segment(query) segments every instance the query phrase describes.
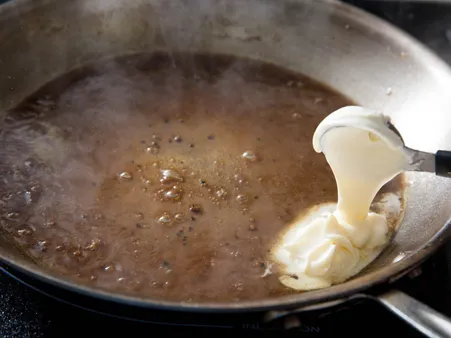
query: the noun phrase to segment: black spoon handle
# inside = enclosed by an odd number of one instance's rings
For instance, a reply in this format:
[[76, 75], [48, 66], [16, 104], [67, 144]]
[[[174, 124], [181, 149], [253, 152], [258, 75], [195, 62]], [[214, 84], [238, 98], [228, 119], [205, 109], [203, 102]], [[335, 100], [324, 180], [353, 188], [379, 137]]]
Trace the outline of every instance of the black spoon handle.
[[435, 171], [436, 175], [446, 177], [450, 177], [451, 179], [451, 151], [445, 151], [441, 150], [436, 152], [435, 157]]

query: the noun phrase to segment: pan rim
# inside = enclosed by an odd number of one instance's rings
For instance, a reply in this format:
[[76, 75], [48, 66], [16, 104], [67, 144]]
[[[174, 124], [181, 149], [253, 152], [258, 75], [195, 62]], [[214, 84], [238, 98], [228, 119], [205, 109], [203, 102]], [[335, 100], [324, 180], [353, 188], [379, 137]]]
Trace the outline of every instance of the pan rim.
[[[21, 263], [0, 255], [0, 263], [10, 266], [24, 273], [56, 287], [87, 296], [120, 304], [150, 309], [197, 312], [213, 312], [218, 313], [275, 310], [306, 306], [342, 299], [388, 281], [395, 276], [399, 276], [422, 262], [442, 245], [451, 234], [451, 216], [440, 230], [425, 245], [410, 256], [396, 263], [365, 275], [328, 288], [268, 299], [256, 300], [233, 303], [207, 302], [198, 303], [170, 301], [123, 295], [79, 284], [64, 278], [60, 278], [31, 263]], [[406, 47], [406, 50], [412, 51], [418, 61], [427, 69], [434, 74], [437, 79], [446, 83], [451, 83], [451, 72], [449, 66], [426, 47], [393, 25], [373, 15], [353, 6], [334, 0], [314, 0], [322, 6], [333, 6], [334, 11], [351, 22], [355, 22], [363, 26], [370, 27], [372, 31], [382, 35], [386, 40]], [[19, 8], [31, 8], [52, 2], [54, 0], [46, 0], [33, 4], [33, 0], [17, 0], [0, 6], [0, 19]], [[294, 0], [300, 2], [304, 0]]]
[[58, 288], [77, 294], [128, 306], [154, 310], [183, 311], [197, 313], [214, 313], [252, 312], [300, 308], [312, 305], [318, 305], [332, 301], [342, 300], [388, 281], [397, 276], [401, 276], [414, 268], [430, 256], [445, 242], [444, 237], [451, 229], [451, 217], [445, 226], [426, 244], [413, 255], [391, 266], [390, 272], [385, 269], [379, 270], [349, 281], [326, 288], [302, 293], [274, 298], [233, 303], [208, 302], [200, 303], [183, 302], [160, 300], [123, 295], [75, 283], [67, 279], [57, 277], [43, 271], [33, 269], [34, 265], [14, 262], [4, 257], [0, 257], [0, 264], [4, 264], [13, 268], [24, 274]]

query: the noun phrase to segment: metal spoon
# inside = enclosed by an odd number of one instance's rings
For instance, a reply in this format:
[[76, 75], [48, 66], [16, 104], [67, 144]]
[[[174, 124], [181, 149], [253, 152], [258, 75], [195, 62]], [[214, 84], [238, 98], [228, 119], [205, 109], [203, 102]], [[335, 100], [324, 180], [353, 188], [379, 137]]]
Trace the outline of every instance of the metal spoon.
[[[447, 177], [451, 177], [451, 151], [446, 151], [440, 150], [435, 153], [436, 154], [425, 152], [420, 151], [406, 147], [403, 147], [409, 157], [409, 161], [407, 165], [404, 169], [407, 171], [417, 171], [434, 173], [439, 176]], [[388, 128], [398, 135], [404, 143], [404, 141], [401, 134], [391, 122], [387, 122]]]

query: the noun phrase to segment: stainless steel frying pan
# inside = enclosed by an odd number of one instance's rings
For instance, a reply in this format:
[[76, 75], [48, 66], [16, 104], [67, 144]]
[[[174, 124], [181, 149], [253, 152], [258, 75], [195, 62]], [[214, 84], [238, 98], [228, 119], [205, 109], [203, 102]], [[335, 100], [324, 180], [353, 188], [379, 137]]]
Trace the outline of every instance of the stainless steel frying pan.
[[[130, 53], [175, 50], [229, 54], [267, 61], [305, 74], [331, 86], [351, 98], [359, 105], [382, 110], [391, 115], [394, 123], [409, 147], [429, 152], [451, 148], [451, 73], [447, 66], [424, 47], [395, 28], [368, 14], [339, 2], [322, 0], [133, 0], [16, 0], [0, 6], [0, 111], [4, 111], [48, 81], [75, 67], [103, 57]], [[54, 275], [31, 262], [0, 236], [0, 261], [53, 285], [90, 296], [135, 306], [192, 311], [243, 311], [260, 310], [269, 311], [267, 320], [293, 312], [325, 307], [364, 295], [365, 290], [382, 283], [392, 282], [418, 265], [432, 253], [451, 235], [449, 224], [451, 213], [451, 180], [426, 173], [408, 173], [408, 204], [405, 218], [394, 240], [376, 261], [356, 277], [342, 284], [325, 289], [273, 299], [236, 303], [179, 303], [131, 297], [77, 285]], [[451, 336], [451, 321], [396, 290], [376, 297], [379, 301], [429, 336]]]

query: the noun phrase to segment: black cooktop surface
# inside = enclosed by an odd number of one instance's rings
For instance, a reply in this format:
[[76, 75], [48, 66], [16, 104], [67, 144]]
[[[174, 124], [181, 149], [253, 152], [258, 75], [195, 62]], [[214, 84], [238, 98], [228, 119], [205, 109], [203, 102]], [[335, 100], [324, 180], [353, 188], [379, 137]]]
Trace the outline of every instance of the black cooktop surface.
[[[301, 315], [294, 321], [297, 325], [292, 330], [284, 330], [283, 321], [266, 327], [260, 323], [260, 315], [248, 316], [244, 315], [236, 316], [224, 315], [220, 317], [185, 315], [147, 311], [143, 317], [147, 322], [136, 322], [109, 316], [87, 310], [79, 307], [89, 307], [99, 311], [109, 312], [107, 308], [78, 299], [64, 299], [77, 303], [78, 307], [50, 298], [17, 281], [4, 272], [0, 271], [0, 338], [21, 337], [49, 337], [107, 335], [116, 336], [125, 332], [132, 337], [156, 335], [185, 336], [189, 334], [230, 334], [230, 328], [247, 330], [247, 334], [295, 336], [367, 336], [380, 336], [401, 333], [403, 337], [423, 337], [421, 335], [379, 305], [369, 301], [312, 314]], [[346, 1], [366, 9], [406, 30], [434, 50], [444, 59], [451, 64], [451, 5], [429, 3], [425, 4], [405, 2], [349, 0]], [[439, 311], [451, 317], [451, 243], [443, 248], [423, 265], [421, 274], [415, 278], [405, 277], [398, 284], [399, 288]]]

